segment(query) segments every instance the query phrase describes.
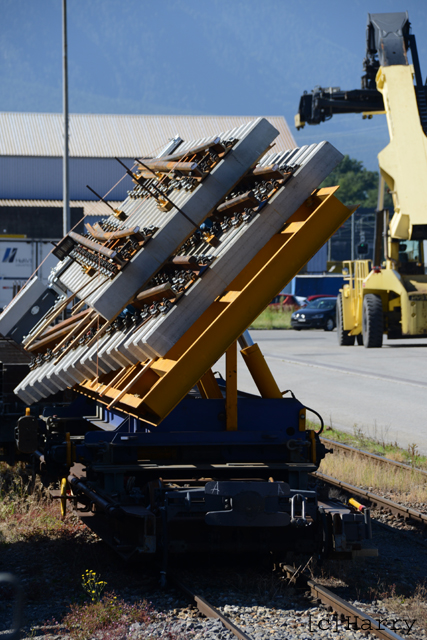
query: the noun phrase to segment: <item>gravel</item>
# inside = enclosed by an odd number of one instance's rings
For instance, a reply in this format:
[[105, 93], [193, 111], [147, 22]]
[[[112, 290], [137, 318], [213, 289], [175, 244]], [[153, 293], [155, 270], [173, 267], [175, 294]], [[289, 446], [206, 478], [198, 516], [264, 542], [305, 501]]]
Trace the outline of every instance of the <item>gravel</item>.
[[[170, 588], [165, 591], [159, 588], [158, 572], [143, 565], [126, 565], [102, 542], [87, 530], [77, 527], [71, 539], [40, 540], [3, 544], [0, 559], [0, 571], [10, 571], [19, 577], [26, 593], [25, 619], [22, 638], [59, 638], [60, 627], [47, 621], [60, 620], [68, 610], [71, 602], [80, 602], [82, 597], [81, 576], [86, 569], [94, 569], [118, 596], [131, 603], [147, 599], [156, 613], [155, 621], [147, 626], [136, 623], [130, 626], [125, 637], [131, 640], [162, 638], [173, 640], [227, 640], [236, 637], [217, 620], [204, 618], [181, 594]], [[338, 619], [322, 605], [312, 602], [266, 569], [253, 567], [250, 572], [243, 567], [253, 564], [253, 557], [239, 564], [235, 562], [220, 568], [213, 558], [204, 565], [197, 563], [194, 572], [188, 569], [188, 559], [175, 569], [183, 582], [197, 588], [200, 594], [255, 640], [354, 640], [364, 637], [369, 630], [355, 631], [347, 621]], [[313, 567], [314, 578], [377, 619], [387, 618], [388, 624], [404, 637], [426, 639], [427, 606], [423, 620], [404, 602], [414, 594], [417, 584], [422, 583], [427, 573], [426, 536], [411, 527], [396, 532], [395, 527], [401, 529], [402, 522], [394, 517], [381, 526], [373, 522], [374, 541], [379, 550], [379, 557], [360, 559], [354, 563], [335, 561], [318, 568]], [[0, 637], [9, 624], [12, 601], [0, 593]], [[392, 598], [393, 584], [399, 597]]]

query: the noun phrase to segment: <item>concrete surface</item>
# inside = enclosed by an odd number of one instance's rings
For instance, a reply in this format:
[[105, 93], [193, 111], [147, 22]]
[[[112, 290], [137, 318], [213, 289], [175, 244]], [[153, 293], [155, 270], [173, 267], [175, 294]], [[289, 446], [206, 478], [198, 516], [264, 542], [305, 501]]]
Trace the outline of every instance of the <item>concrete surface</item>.
[[[360, 428], [365, 434], [387, 442], [396, 442], [406, 449], [409, 444], [416, 443], [420, 452], [427, 454], [427, 340], [416, 339], [389, 341], [385, 338], [383, 347], [379, 349], [366, 349], [362, 346], [338, 347], [336, 332], [280, 330], [261, 331], [250, 331], [253, 340], [258, 343], [276, 379], [281, 390], [291, 389], [300, 401], [320, 413], [326, 424], [350, 432]], [[239, 389], [254, 393], [258, 392], [240, 356], [238, 369]], [[213, 369], [224, 372], [223, 358]]]

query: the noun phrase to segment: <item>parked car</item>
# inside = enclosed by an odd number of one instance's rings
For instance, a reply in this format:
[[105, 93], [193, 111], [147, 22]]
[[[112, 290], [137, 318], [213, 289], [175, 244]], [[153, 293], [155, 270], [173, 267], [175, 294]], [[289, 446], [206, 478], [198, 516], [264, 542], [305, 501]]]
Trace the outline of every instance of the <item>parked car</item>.
[[291, 327], [296, 330], [316, 328], [322, 328], [326, 331], [331, 331], [335, 328], [336, 306], [337, 297], [317, 297], [310, 301], [302, 308], [292, 313], [291, 320]]
[[306, 300], [309, 301], [311, 301], [320, 298], [327, 298], [329, 297], [336, 298], [336, 295], [330, 294], [317, 294], [313, 295], [307, 296]]
[[276, 309], [287, 307], [293, 307], [295, 310], [298, 309], [306, 303], [306, 297], [292, 295], [292, 294], [281, 293], [274, 297], [269, 306], [269, 308]]

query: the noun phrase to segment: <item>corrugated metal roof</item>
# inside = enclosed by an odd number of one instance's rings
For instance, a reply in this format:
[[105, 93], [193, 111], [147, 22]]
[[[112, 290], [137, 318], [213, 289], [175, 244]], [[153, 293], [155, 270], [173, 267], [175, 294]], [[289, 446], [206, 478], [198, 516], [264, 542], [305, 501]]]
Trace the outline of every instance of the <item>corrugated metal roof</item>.
[[[156, 155], [168, 139], [172, 138], [177, 134], [184, 140], [192, 140], [213, 135], [217, 132], [235, 128], [257, 118], [253, 116], [182, 116], [70, 114], [70, 139], [69, 152], [71, 157], [92, 157], [107, 158], [115, 156], [129, 158]], [[63, 153], [63, 137], [62, 114], [0, 112], [0, 156], [26, 156], [61, 157]], [[275, 151], [280, 152], [296, 147], [295, 141], [283, 116], [265, 116], [280, 133], [275, 142]]]
[[[30, 200], [0, 199], [0, 207], [61, 207], [62, 209], [63, 204], [62, 200]], [[95, 201], [70, 201], [70, 207], [83, 208], [84, 214], [86, 216], [99, 216], [108, 217], [111, 213], [108, 207], [103, 202]], [[114, 208], [119, 208], [121, 202], [115, 201], [109, 201], [109, 204]]]

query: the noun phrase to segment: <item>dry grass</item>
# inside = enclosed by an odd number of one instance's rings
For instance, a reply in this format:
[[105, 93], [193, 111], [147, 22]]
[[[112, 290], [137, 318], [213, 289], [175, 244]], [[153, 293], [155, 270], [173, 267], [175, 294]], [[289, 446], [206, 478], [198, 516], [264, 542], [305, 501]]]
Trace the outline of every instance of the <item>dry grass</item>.
[[[113, 593], [109, 593], [97, 602], [88, 602], [81, 605], [74, 604], [70, 606], [70, 611], [61, 622], [58, 630], [60, 635], [75, 640], [86, 640], [91, 637], [101, 640], [122, 640], [129, 636], [129, 626], [135, 623], [146, 625], [155, 620], [155, 613], [146, 601], [136, 604], [129, 604], [122, 599], [118, 599]], [[165, 637], [175, 640], [175, 635], [166, 633]], [[55, 625], [56, 621], [50, 621], [50, 625]]]
[[427, 629], [427, 589], [426, 585], [418, 584], [413, 595], [409, 597], [401, 596], [391, 593], [385, 600], [386, 605], [399, 616], [411, 620], [416, 620], [416, 625], [421, 629]]
[[[313, 577], [316, 581], [325, 586], [339, 592], [340, 587], [349, 588], [355, 598], [363, 603], [384, 607], [387, 613], [373, 615], [374, 619], [387, 618], [392, 621], [396, 620], [414, 622], [414, 626], [409, 637], [416, 638], [419, 631], [427, 628], [427, 586], [425, 582], [412, 583], [405, 574], [396, 574], [391, 578], [388, 570], [384, 573], [378, 574], [376, 570], [359, 562], [352, 563], [350, 571], [348, 563], [340, 560], [328, 559], [319, 567], [320, 573]], [[405, 630], [404, 624], [400, 627]], [[349, 594], [345, 594], [346, 599]], [[362, 605], [362, 609], [366, 608]]]
[[61, 519], [58, 501], [51, 499], [47, 490], [38, 482], [32, 483], [22, 466], [10, 467], [4, 463], [0, 463], [0, 544], [10, 544], [18, 542], [45, 538], [54, 539], [70, 537], [84, 526], [74, 514], [69, 515], [63, 520]]
[[276, 309], [267, 307], [253, 323], [250, 327], [250, 329], [291, 329], [290, 320], [294, 308], [285, 306], [280, 309]]
[[[427, 470], [427, 457], [420, 454], [417, 443], [412, 443], [408, 445], [407, 449], [400, 447], [397, 442], [389, 442], [388, 437], [387, 428], [383, 429], [378, 429], [374, 424], [372, 436], [368, 434], [356, 424], [353, 427], [353, 433], [346, 432], [333, 428], [331, 419], [331, 425], [326, 427], [323, 434], [325, 438], [349, 445], [362, 450], [379, 455], [392, 460], [410, 465], [416, 468]], [[317, 428], [318, 424], [313, 424], [311, 428]]]
[[327, 455], [320, 465], [321, 472], [358, 486], [365, 487], [375, 491], [398, 493], [406, 500], [412, 502], [427, 502], [427, 482], [426, 477], [415, 469], [410, 471], [393, 467], [353, 454], [343, 454], [337, 451], [332, 455]]

